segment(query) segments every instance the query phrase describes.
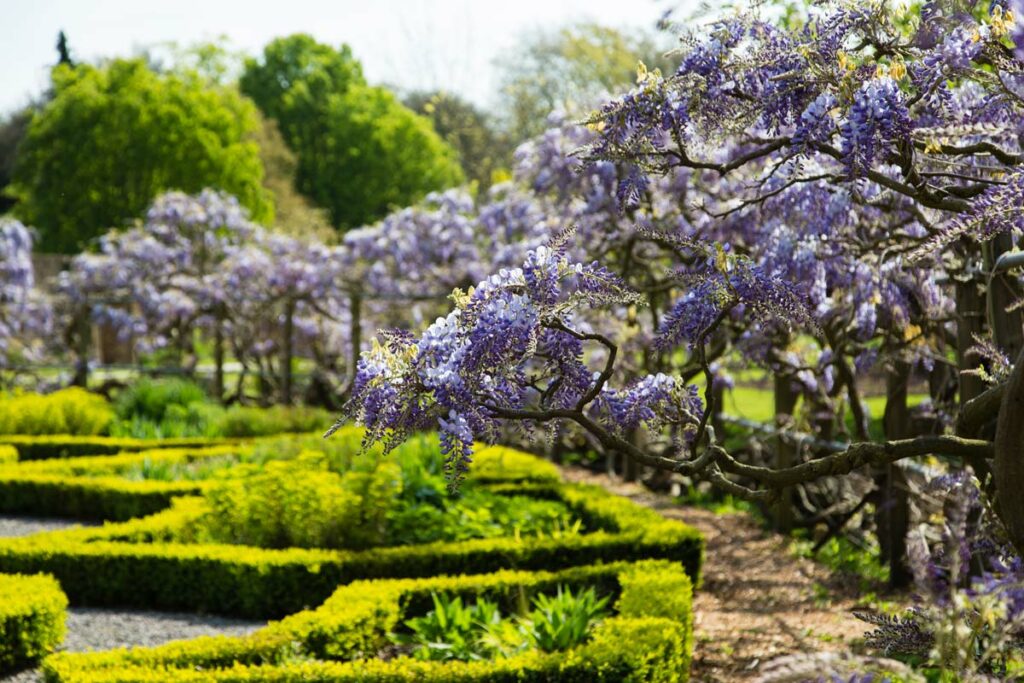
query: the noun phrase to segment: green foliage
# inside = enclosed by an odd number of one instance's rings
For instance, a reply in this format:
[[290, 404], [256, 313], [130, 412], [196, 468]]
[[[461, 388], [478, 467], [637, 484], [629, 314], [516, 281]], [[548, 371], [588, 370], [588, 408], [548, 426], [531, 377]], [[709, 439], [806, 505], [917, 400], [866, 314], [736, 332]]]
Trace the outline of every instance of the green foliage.
[[415, 203], [428, 192], [456, 185], [464, 178], [453, 151], [434, 131], [430, 122], [401, 105], [387, 89], [365, 85], [359, 64], [346, 46], [338, 50], [316, 42], [309, 35], [299, 34], [276, 40], [267, 45], [260, 60], [248, 60], [239, 84], [243, 92], [253, 99], [265, 114], [276, 121], [283, 137], [298, 158], [296, 179], [298, 190], [329, 211], [333, 226], [346, 229], [370, 223], [384, 216], [390, 209]]
[[143, 378], [122, 391], [116, 402], [118, 416], [122, 419], [142, 418], [158, 422], [164, 419], [171, 407], [185, 408], [194, 403], [206, 403], [208, 398], [204, 390], [195, 383], [185, 379], [176, 378], [158, 379]]
[[26, 136], [33, 109], [38, 105], [31, 105], [6, 115], [0, 122], [0, 214], [4, 214], [12, 208], [15, 203], [14, 199], [5, 194], [5, 188], [12, 182], [13, 172], [19, 146]]
[[333, 423], [334, 419], [331, 414], [323, 409], [303, 406], [273, 406], [269, 408], [260, 408], [235, 405], [213, 416], [206, 431], [206, 436], [217, 437], [257, 437], [288, 433], [313, 432], [323, 432]]
[[261, 468], [248, 467], [248, 472], [240, 473], [238, 467], [224, 474], [231, 475], [207, 490], [204, 494], [211, 511], [206, 518], [206, 529], [213, 542], [247, 545], [265, 548], [325, 548], [346, 546], [346, 533], [355, 528], [360, 498], [342, 486], [342, 478], [335, 473], [298, 467], [286, 462], [272, 462]]
[[103, 397], [75, 387], [44, 395], [31, 393], [8, 395], [0, 395], [0, 434], [35, 435], [71, 434], [88, 436], [106, 433], [115, 414]]
[[481, 598], [471, 605], [464, 605], [461, 596], [449, 597], [432, 592], [433, 609], [425, 615], [407, 620], [404, 625], [410, 629], [410, 634], [397, 633], [392, 635], [393, 642], [411, 646], [413, 656], [418, 659], [439, 661], [481, 659], [486, 655], [482, 645], [482, 637], [487, 628], [498, 624], [502, 619], [497, 603]]
[[876, 541], [870, 538], [869, 547], [860, 547], [848, 538], [843, 536], [835, 536], [827, 541], [817, 552], [813, 551], [814, 543], [806, 539], [793, 540], [792, 549], [796, 555], [813, 559], [825, 565], [834, 572], [843, 573], [857, 577], [861, 580], [862, 590], [868, 590], [872, 587], [887, 583], [889, 579], [889, 565], [880, 560], [880, 552]]
[[40, 250], [73, 253], [93, 237], [140, 216], [156, 195], [174, 189], [195, 193], [209, 186], [235, 195], [259, 223], [272, 218], [272, 204], [261, 184], [263, 172], [256, 146], [249, 138], [258, 125], [253, 105], [230, 88], [209, 86], [198, 76], [153, 73], [141, 60], [114, 60], [101, 67], [60, 65], [52, 71], [53, 97], [32, 119], [26, 136], [19, 148], [11, 190], [19, 201], [15, 211], [22, 220], [40, 229]]
[[534, 598], [534, 609], [530, 614], [526, 629], [531, 641], [540, 649], [549, 652], [569, 649], [584, 642], [591, 627], [605, 616], [605, 607], [608, 601], [605, 597], [599, 598], [592, 588], [581, 591], [574, 595], [571, 589], [560, 586], [554, 596], [541, 594]]
[[56, 649], [65, 636], [65, 623], [68, 601], [57, 582], [49, 576], [0, 575], [0, 674], [39, 660]]
[[114, 435], [148, 439], [199, 437], [254, 437], [296, 432], [323, 431], [333, 422], [332, 416], [322, 409], [302, 406], [274, 406], [263, 408], [235, 405], [225, 408], [208, 402], [208, 397], [201, 387], [188, 380], [174, 378], [156, 380], [142, 379], [123, 391], [117, 400], [117, 412], [121, 420], [112, 427]]
[[416, 92], [405, 96], [404, 102], [410, 109], [430, 120], [434, 129], [455, 151], [468, 179], [482, 189], [490, 187], [512, 164], [513, 145], [497, 129], [490, 116], [455, 94], [442, 92]]
[[[152, 609], [187, 609], [264, 618], [280, 617], [321, 601], [340, 583], [362, 577], [401, 577], [490, 572], [509, 567], [526, 569], [553, 568], [652, 557], [679, 560], [694, 577], [698, 576], [703, 542], [696, 530], [598, 490], [567, 485], [546, 491], [572, 507], [575, 514], [587, 520], [605, 520], [588, 533], [559, 537], [504, 537], [353, 550], [300, 549], [273, 550], [237, 545], [180, 542], [195, 531], [207, 509], [200, 498], [145, 518], [93, 528], [56, 532], [23, 538], [0, 539], [0, 571], [49, 572], [57, 577], [72, 600], [95, 605], [128, 605]], [[121, 482], [123, 486], [170, 487], [168, 482]], [[109, 479], [102, 481], [112, 493], [118, 491]]]
[[[506, 681], [535, 682], [555, 680], [572, 683], [653, 682], [688, 681], [691, 642], [688, 636], [690, 585], [679, 566], [664, 562], [644, 562], [635, 564], [619, 563], [577, 567], [556, 572], [503, 571], [484, 575], [381, 581], [358, 581], [339, 587], [320, 607], [295, 614], [247, 636], [196, 639], [159, 646], [77, 654], [63, 653], [48, 658], [43, 667], [48, 680], [64, 683], [127, 681], [288, 681], [307, 680], [365, 682], [461, 681], [465, 683]], [[651, 604], [652, 611], [610, 616], [594, 628], [590, 642], [563, 652], [548, 653], [535, 649], [488, 661], [430, 661], [413, 658], [379, 659], [374, 657], [404, 616], [429, 610], [435, 595], [458, 596], [463, 603], [469, 601], [507, 607], [524, 594], [541, 594], [561, 586], [582, 592], [592, 589], [615, 597], [623, 574], [633, 575], [632, 590], [642, 591], [645, 578], [662, 587], [674, 587], [680, 593], [661, 596], [670, 604], [686, 604], [686, 610], [674, 619], [658, 615], [658, 601]]]
[[583, 643], [594, 626], [606, 616], [607, 597], [599, 598], [592, 587], [580, 590], [574, 595], [571, 587], [559, 585], [554, 595], [542, 593], [533, 598], [534, 609], [525, 617], [503, 617], [497, 603], [480, 597], [474, 604], [464, 604], [460, 596], [453, 597], [432, 593], [433, 609], [424, 616], [407, 620], [404, 625], [412, 632], [391, 634], [394, 642], [412, 647], [412, 655], [418, 659], [438, 661], [484, 659], [514, 656], [534, 647], [547, 652], [568, 650]]

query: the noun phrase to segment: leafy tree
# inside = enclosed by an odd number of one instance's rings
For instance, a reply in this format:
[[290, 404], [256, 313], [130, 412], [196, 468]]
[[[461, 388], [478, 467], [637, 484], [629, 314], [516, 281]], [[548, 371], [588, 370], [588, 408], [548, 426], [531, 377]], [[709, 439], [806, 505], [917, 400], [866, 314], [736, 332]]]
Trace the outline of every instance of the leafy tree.
[[12, 182], [13, 171], [19, 146], [27, 133], [29, 123], [32, 117], [32, 107], [26, 107], [10, 114], [0, 122], [0, 214], [9, 210], [15, 205], [14, 198], [6, 195], [3, 190]]
[[141, 60], [115, 60], [104, 66], [56, 67], [53, 72], [53, 99], [33, 117], [16, 161], [11, 191], [18, 200], [17, 214], [40, 230], [42, 250], [73, 253], [92, 237], [141, 214], [157, 194], [172, 188], [195, 192], [209, 185], [235, 194], [260, 222], [272, 217], [272, 203], [261, 183], [263, 171], [256, 144], [248, 138], [258, 128], [254, 106], [231, 89], [206, 87], [198, 77], [154, 74]]
[[70, 55], [70, 49], [68, 46], [66, 35], [62, 29], [58, 34], [58, 38], [56, 46], [59, 57], [58, 64], [68, 65], [66, 66], [74, 67], [75, 63]]
[[346, 46], [338, 50], [316, 42], [309, 35], [299, 34], [273, 41], [265, 49], [261, 59], [247, 61], [240, 83], [242, 91], [253, 99], [266, 115], [276, 120], [285, 140], [298, 157], [297, 189], [328, 210], [335, 228], [349, 228], [372, 222], [386, 214], [390, 207], [411, 204], [430, 191], [459, 183], [463, 177], [453, 151], [431, 127], [430, 122], [402, 106], [388, 90], [365, 85], [360, 66]]
[[435, 130], [457, 153], [468, 179], [475, 181], [483, 188], [489, 187], [495, 180], [496, 174], [511, 165], [512, 146], [506, 137], [500, 133], [491, 117], [457, 95], [443, 92], [414, 92], [403, 98], [407, 107], [431, 120]]
[[559, 112], [579, 117], [611, 94], [628, 89], [636, 79], [638, 61], [642, 60], [650, 68], [671, 69], [671, 61], [664, 57], [665, 48], [658, 45], [652, 37], [642, 34], [626, 34], [616, 29], [593, 23], [582, 23], [554, 31], [542, 32], [527, 36], [507, 55], [498, 60], [500, 91], [500, 109], [504, 113], [507, 128], [514, 141], [519, 142], [540, 134], [549, 126], [548, 119], [552, 113]]
[[261, 126], [255, 137], [265, 171], [264, 187], [273, 194], [275, 213], [274, 229], [296, 237], [307, 237], [330, 242], [336, 235], [325, 210], [317, 207], [306, 197], [296, 190], [295, 183], [298, 162], [295, 155], [286, 144], [275, 121], [260, 115]]

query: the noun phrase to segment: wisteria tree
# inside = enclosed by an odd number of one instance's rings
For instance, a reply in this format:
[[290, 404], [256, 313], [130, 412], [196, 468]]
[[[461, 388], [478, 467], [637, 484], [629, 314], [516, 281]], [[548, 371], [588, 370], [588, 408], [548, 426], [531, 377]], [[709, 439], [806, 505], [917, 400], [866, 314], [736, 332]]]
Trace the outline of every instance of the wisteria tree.
[[[700, 369], [699, 387], [674, 363], [616, 388], [622, 356], [613, 328], [595, 327], [588, 313], [598, 308], [624, 312], [646, 300], [607, 264], [578, 261], [570, 234], [530, 251], [521, 267], [504, 269], [454, 297], [456, 308], [417, 338], [402, 332], [386, 332], [361, 362], [350, 411], [368, 426], [368, 439], [394, 445], [419, 428], [439, 428], [455, 483], [470, 463], [474, 440], [492, 438], [504, 423], [534, 426], [565, 420], [581, 426], [604, 446], [651, 467], [695, 476], [748, 499], [772, 500], [796, 484], [929, 454], [969, 463], [999, 491], [1013, 491], [1023, 483], [1024, 361], [1007, 362], [1024, 347], [1011, 249], [1023, 225], [1024, 159], [1020, 142], [1024, 117], [1024, 36], [1017, 9], [1005, 3], [926, 3], [919, 9], [837, 2], [814, 5], [804, 18], [777, 25], [752, 12], [723, 20], [684, 40], [683, 57], [675, 74], [641, 73], [637, 89], [598, 111], [589, 122], [598, 138], [579, 152], [591, 169], [614, 164], [620, 209], [628, 213], [643, 202], [656, 184], [669, 180], [679, 218], [673, 224], [638, 225], [633, 233], [660, 247], [661, 293], [672, 301], [651, 335], [649, 347]], [[727, 450], [713, 427], [717, 381], [709, 353], [722, 337], [751, 360], [793, 377], [828, 406], [843, 394], [855, 417], [850, 443], [837, 452], [802, 463], [752, 464]], [[900, 374], [910, 365], [943, 365], [954, 350], [959, 368], [955, 390], [957, 417], [951, 428], [928, 435], [870, 439], [854, 375], [874, 363]], [[997, 506], [1018, 550], [1024, 549], [1024, 499], [1003, 495]], [[624, 435], [639, 425], [662, 437], [659, 447], [639, 447]], [[788, 353], [793, 339], [811, 340], [818, 350], [811, 359]]]
[[50, 327], [51, 317], [47, 303], [35, 287], [34, 269], [31, 257], [32, 245], [32, 232], [16, 220], [0, 220], [0, 378], [9, 369], [13, 356], [31, 357], [37, 352]]

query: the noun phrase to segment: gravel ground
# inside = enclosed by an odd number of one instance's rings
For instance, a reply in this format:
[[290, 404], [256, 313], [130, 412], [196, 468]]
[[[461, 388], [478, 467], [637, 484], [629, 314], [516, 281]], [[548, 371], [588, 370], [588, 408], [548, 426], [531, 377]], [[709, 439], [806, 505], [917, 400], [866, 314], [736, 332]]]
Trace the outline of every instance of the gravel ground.
[[71, 519], [0, 515], [0, 537], [19, 537], [41, 532], [62, 530], [77, 526], [95, 526], [95, 523]]
[[[74, 652], [109, 649], [120, 646], [154, 646], [174, 640], [189, 639], [207, 635], [244, 635], [262, 627], [265, 623], [191, 614], [82, 608], [71, 608], [68, 614], [68, 631], [61, 649]], [[0, 683], [36, 683], [42, 681], [41, 675], [34, 669], [0, 679]]]

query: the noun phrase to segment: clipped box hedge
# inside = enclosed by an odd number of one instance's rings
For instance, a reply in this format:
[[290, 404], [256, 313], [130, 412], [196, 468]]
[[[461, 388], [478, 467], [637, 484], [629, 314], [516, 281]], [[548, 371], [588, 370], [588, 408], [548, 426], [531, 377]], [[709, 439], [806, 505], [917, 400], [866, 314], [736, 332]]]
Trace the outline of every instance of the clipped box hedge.
[[36, 661], [53, 651], [61, 642], [65, 634], [65, 624], [68, 601], [56, 580], [49, 576], [0, 575], [0, 675]]
[[43, 435], [37, 436], [15, 435], [1, 435], [0, 444], [15, 447], [20, 461], [78, 457], [94, 455], [108, 455], [123, 452], [168, 448], [199, 448], [236, 443], [239, 439], [207, 438], [177, 438], [154, 440], [116, 437], [61, 435]]
[[18, 460], [18, 452], [15, 447], [7, 444], [0, 444], [0, 465], [16, 463]]
[[[663, 560], [578, 567], [556, 572], [503, 571], [484, 575], [395, 580], [358, 581], [338, 589], [319, 608], [295, 614], [244, 637], [207, 637], [150, 648], [121, 649], [95, 653], [53, 655], [44, 661], [46, 680], [63, 683], [84, 683], [140, 681], [221, 681], [448, 682], [548, 681], [591, 682], [651, 681], [667, 683], [688, 680], [692, 643], [692, 586], [681, 566]], [[374, 657], [403, 618], [426, 612], [432, 593], [457, 594], [469, 599], [486, 597], [512, 609], [524, 596], [553, 591], [559, 586], [578, 588], [591, 586], [615, 599], [615, 613], [596, 627], [589, 642], [567, 651], [550, 653], [532, 651], [505, 659], [465, 662], [427, 662], [400, 657], [385, 662]]]
[[660, 558], [681, 562], [693, 579], [698, 579], [703, 552], [703, 538], [695, 529], [596, 487], [562, 484], [507, 485], [508, 491], [562, 500], [595, 532], [555, 537], [507, 537], [354, 550], [298, 549], [272, 550], [236, 545], [165, 542], [197, 518], [201, 506], [185, 498], [170, 509], [147, 518], [96, 528], [74, 529], [0, 541], [0, 571], [47, 572], [57, 576], [74, 604], [193, 610], [261, 618], [277, 618], [322, 602], [338, 585], [359, 579], [419, 577], [446, 574], [490, 572], [510, 568], [529, 570], [579, 566], [602, 562]]
[[[59, 516], [98, 521], [123, 521], [146, 516], [167, 508], [174, 497], [201, 495], [205, 483], [201, 481], [130, 480], [118, 475], [128, 469], [149, 462], [155, 464], [187, 463], [199, 460], [239, 454], [248, 444], [238, 444], [200, 448], [166, 448], [106, 455], [12, 463], [4, 460], [4, 446], [0, 444], [0, 513]], [[514, 449], [494, 446], [479, 449], [471, 479], [483, 484], [554, 483], [560, 480], [559, 469], [550, 463]], [[355, 435], [359, 441], [362, 435], [352, 430]]]
[[183, 463], [238, 454], [241, 445], [204, 448], [168, 448], [106, 456], [88, 456], [65, 460], [40, 460], [0, 466], [0, 512], [8, 513], [71, 517], [85, 520], [122, 521], [145, 516], [167, 508], [174, 497], [201, 494], [203, 482], [189, 481], [130, 480], [118, 475], [127, 469], [145, 463]]

